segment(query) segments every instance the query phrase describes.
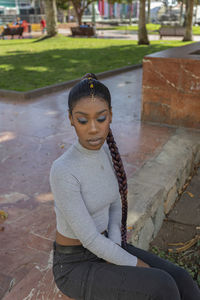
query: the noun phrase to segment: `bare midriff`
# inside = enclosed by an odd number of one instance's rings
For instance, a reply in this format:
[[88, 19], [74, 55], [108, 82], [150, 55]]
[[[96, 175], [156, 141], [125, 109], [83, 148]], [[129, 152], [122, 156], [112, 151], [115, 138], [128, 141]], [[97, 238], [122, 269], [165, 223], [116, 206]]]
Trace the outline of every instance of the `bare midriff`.
[[[60, 245], [66, 246], [81, 245], [83, 244], [79, 241], [81, 240], [69, 238], [64, 236], [57, 231], [56, 232], [56, 243]], [[104, 231], [100, 234], [104, 234], [106, 232]]]

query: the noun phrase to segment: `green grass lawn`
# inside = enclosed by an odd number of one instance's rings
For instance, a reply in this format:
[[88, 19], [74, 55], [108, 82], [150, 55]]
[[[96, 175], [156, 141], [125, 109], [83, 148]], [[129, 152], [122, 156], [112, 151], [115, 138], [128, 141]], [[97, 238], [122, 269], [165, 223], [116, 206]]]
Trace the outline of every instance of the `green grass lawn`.
[[16, 39], [12, 40], [1, 40], [0, 43], [0, 89], [5, 89], [19, 91], [26, 91], [37, 88], [74, 79], [81, 77], [88, 72], [92, 72], [97, 73], [130, 65], [141, 63], [144, 56], [148, 54], [166, 49], [172, 47], [181, 46], [187, 44], [180, 41], [152, 41], [150, 46], [142, 45], [138, 46], [136, 41], [115, 40], [88, 38], [70, 38], [59, 36], [36, 43], [35, 40], [24, 39], [20, 40]]
[[[131, 25], [115, 26], [103, 28], [100, 27], [96, 29], [100, 30], [120, 30], [124, 31], [125, 30], [134, 31], [138, 31], [138, 26], [137, 24], [135, 25]], [[157, 34], [159, 33], [155, 31], [158, 31], [161, 25], [159, 24], [147, 24], [146, 27], [149, 34]], [[193, 34], [196, 35], [200, 35], [200, 26], [193, 26]]]

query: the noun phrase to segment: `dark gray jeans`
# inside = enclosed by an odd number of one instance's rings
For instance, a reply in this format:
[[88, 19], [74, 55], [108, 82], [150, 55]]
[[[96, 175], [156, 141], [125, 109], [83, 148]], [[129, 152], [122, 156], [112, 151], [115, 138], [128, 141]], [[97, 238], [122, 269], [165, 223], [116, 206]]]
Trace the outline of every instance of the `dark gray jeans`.
[[151, 268], [146, 268], [114, 265], [98, 257], [83, 247], [79, 253], [62, 254], [56, 250], [56, 243], [54, 243], [53, 274], [58, 288], [66, 295], [77, 300], [181, 300], [200, 300], [200, 291], [197, 285], [186, 271], [166, 260], [162, 259], [155, 255], [128, 244], [128, 252], [136, 256], [151, 266]]

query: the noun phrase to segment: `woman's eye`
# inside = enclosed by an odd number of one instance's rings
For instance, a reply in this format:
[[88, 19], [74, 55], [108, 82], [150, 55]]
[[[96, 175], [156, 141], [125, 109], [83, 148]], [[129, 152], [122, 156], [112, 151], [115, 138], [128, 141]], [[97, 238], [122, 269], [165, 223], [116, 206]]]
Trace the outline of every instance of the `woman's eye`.
[[106, 116], [101, 116], [103, 117], [99, 117], [98, 120], [97, 118], [98, 122], [104, 122], [106, 120]]
[[79, 123], [84, 124], [88, 123], [87, 122], [87, 120], [85, 119], [80, 118], [82, 119], [77, 119]]

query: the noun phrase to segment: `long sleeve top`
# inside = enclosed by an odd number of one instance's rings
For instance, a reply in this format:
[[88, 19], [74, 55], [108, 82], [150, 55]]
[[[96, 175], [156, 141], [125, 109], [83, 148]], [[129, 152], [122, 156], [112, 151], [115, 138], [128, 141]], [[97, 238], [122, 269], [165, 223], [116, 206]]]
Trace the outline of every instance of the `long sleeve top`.
[[[117, 244], [121, 244], [121, 218], [122, 210], [118, 184], [108, 147], [105, 143], [99, 150], [91, 150], [84, 148], [77, 140], [63, 155], [53, 162], [50, 173], [50, 182], [51, 188], [54, 198], [54, 204], [56, 216], [57, 228], [58, 232], [63, 235], [70, 238], [79, 239], [83, 246], [99, 257], [113, 264], [120, 265], [136, 266], [137, 262], [137, 258], [129, 253]], [[101, 234], [104, 230], [108, 230], [108, 237]]]

